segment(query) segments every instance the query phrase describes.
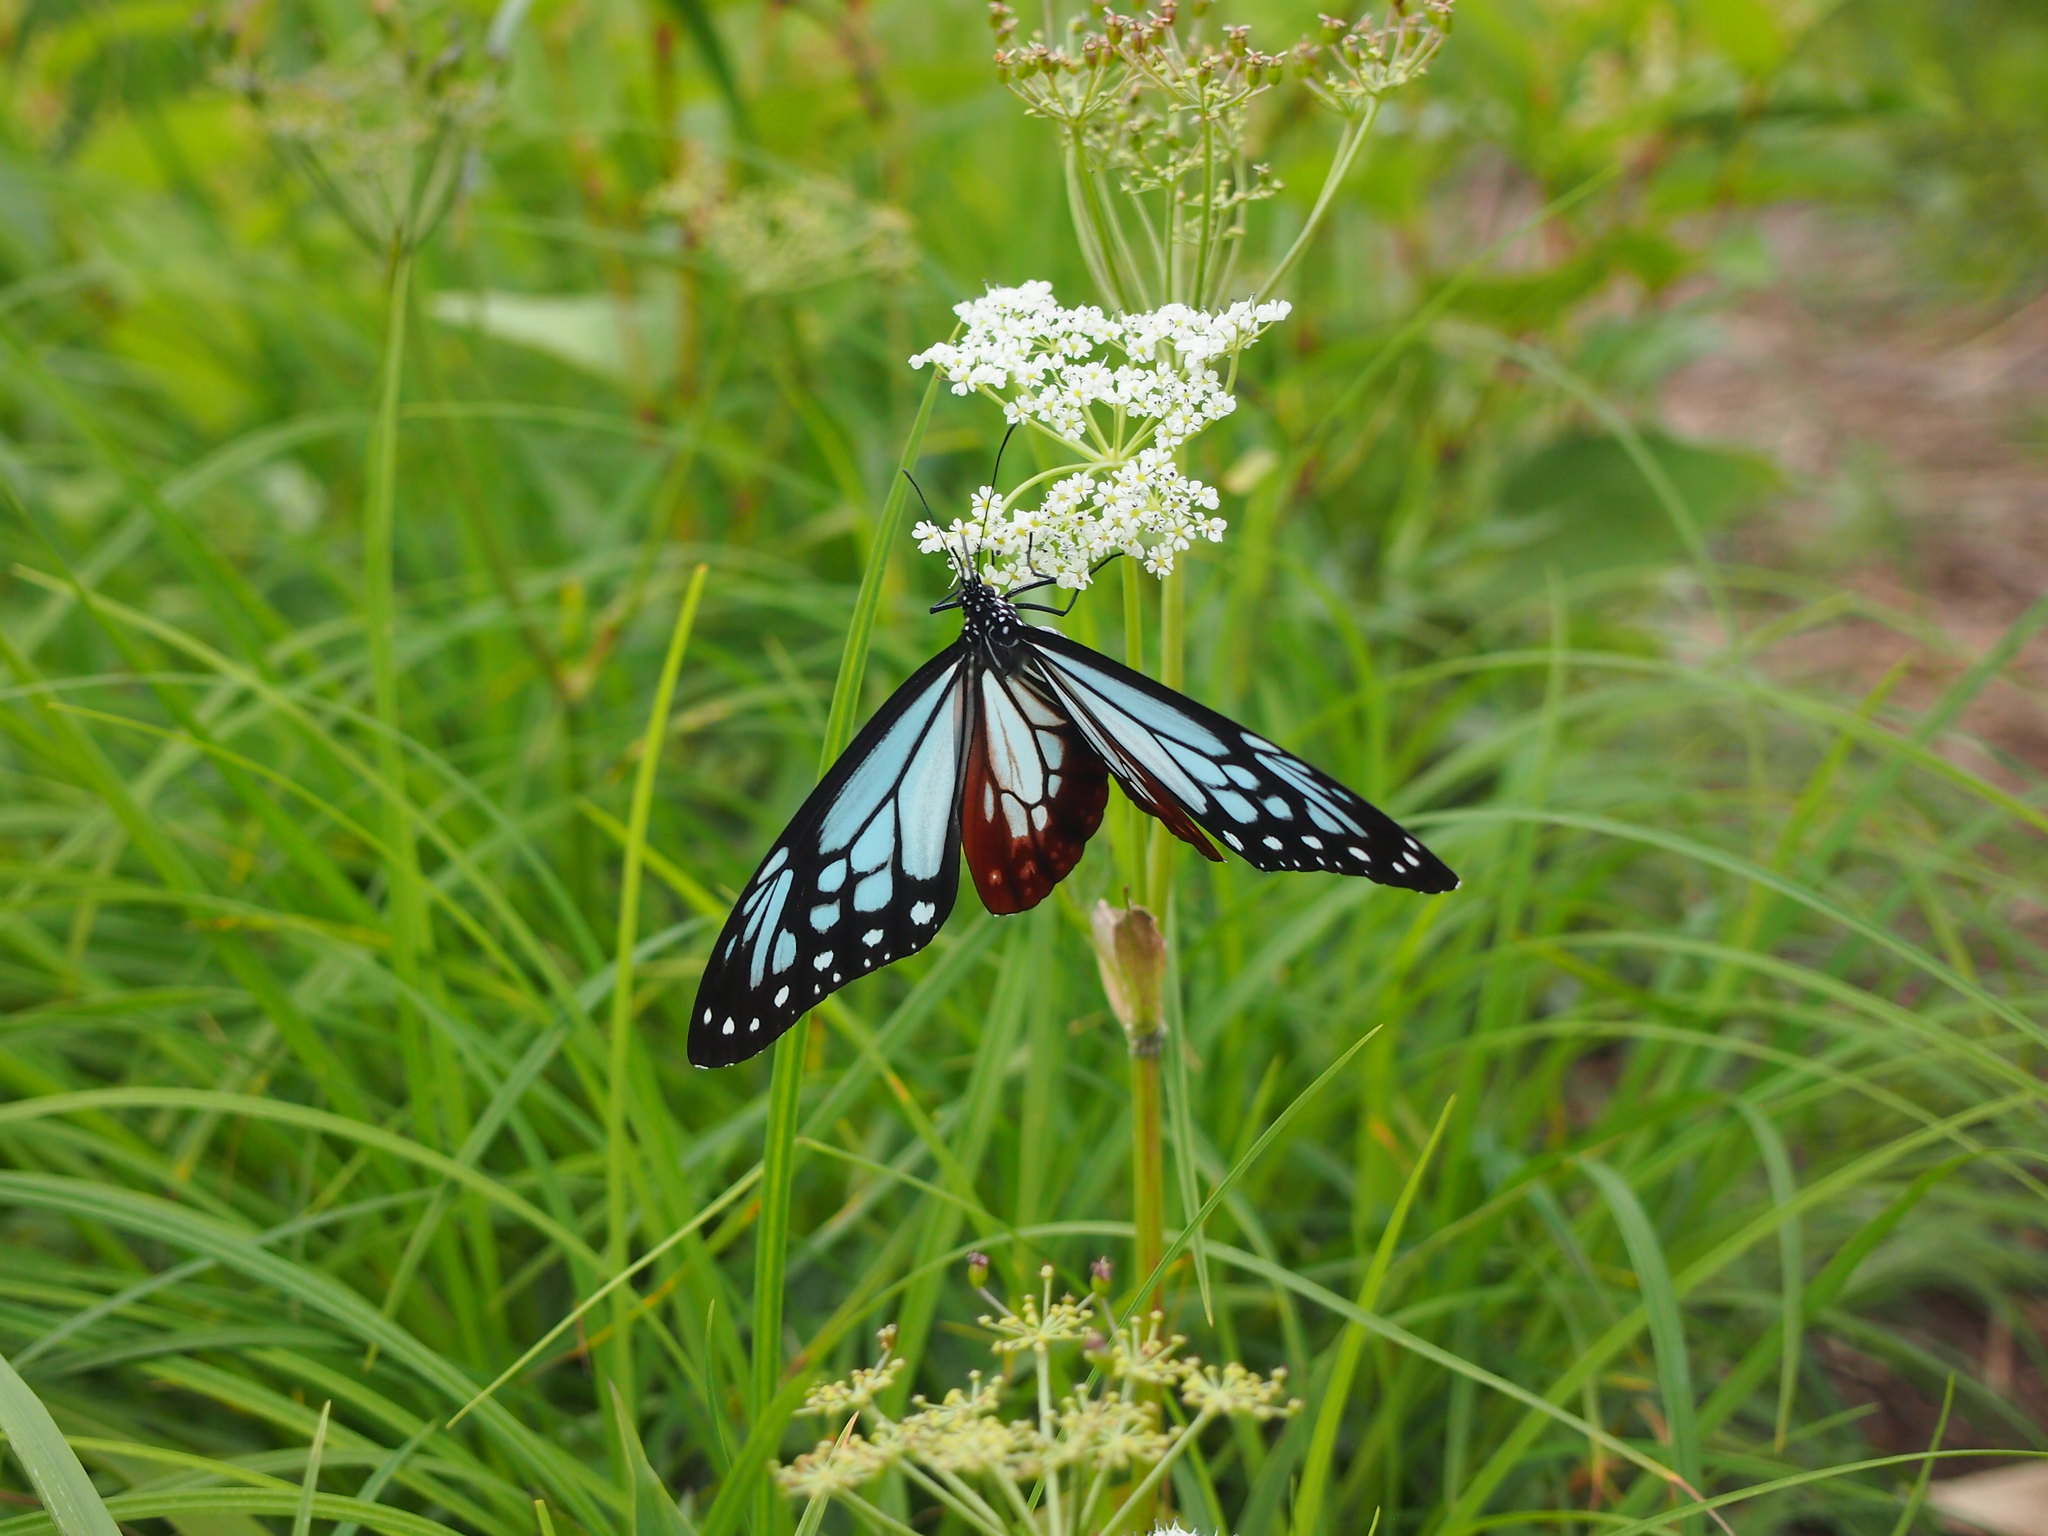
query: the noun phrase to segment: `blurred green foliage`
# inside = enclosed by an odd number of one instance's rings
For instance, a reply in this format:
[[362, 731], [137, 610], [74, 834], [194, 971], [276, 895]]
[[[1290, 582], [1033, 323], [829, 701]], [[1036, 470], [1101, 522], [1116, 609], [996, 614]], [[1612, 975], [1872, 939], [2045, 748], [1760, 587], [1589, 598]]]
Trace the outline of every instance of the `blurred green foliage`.
[[[452, 1412], [601, 1283], [607, 1177], [629, 1177], [637, 1254], [743, 1182], [760, 1149], [764, 1075], [682, 1070], [682, 1020], [714, 913], [809, 784], [854, 589], [923, 381], [903, 364], [982, 285], [1042, 277], [1086, 297], [1050, 136], [994, 84], [973, 4], [612, 0], [359, 6], [350, 0], [0, 0], [0, 632], [0, 1233], [0, 1340], [126, 1523], [238, 1536], [294, 1518], [320, 1403], [333, 1400], [314, 1517], [353, 1530], [531, 1532], [537, 1495], [559, 1529], [703, 1530], [745, 1444], [751, 1209], [743, 1188], [643, 1276], [628, 1401], [571, 1341], [452, 1429]], [[1456, 1101], [1376, 1312], [1460, 1365], [1374, 1335], [1346, 1406], [1321, 1530], [1639, 1529], [1680, 1497], [1556, 1416], [1575, 1414], [1713, 1493], [1761, 1488], [1733, 1517], [1744, 1531], [1893, 1532], [1917, 1463], [1870, 1466], [1845, 1359], [1877, 1363], [1887, 1393], [1939, 1403], [1947, 1375], [1980, 1442], [2041, 1448], [2043, 1433], [1924, 1312], [1939, 1293], [2039, 1350], [2040, 1226], [2040, 781], [2021, 763], [1979, 778], [1938, 750], [1991, 662], [1925, 710], [1781, 687], [1727, 637], [1764, 621], [1793, 634], [1841, 611], [1826, 581], [1726, 564], [1711, 545], [1786, 481], [1748, 451], [1660, 431], [1657, 386], [1715, 344], [1718, 310], [1781, 275], [1758, 220], [1787, 202], [1880, 231], [1922, 299], [2011, 300], [2041, 283], [2048, 229], [2048, 16], [2031, 0], [1467, 0], [1432, 76], [1397, 99], [1196, 470], [1225, 487], [1233, 534], [1190, 574], [1190, 687], [1415, 817], [1469, 883], [1441, 904], [1227, 868], [1183, 872], [1177, 924], [1191, 1095], [1181, 1107], [1207, 1190], [1359, 1033], [1382, 1024], [1360, 1070], [1307, 1106], [1215, 1217], [1216, 1337], [1181, 1283], [1179, 1316], [1205, 1354], [1290, 1366], [1311, 1413], [1279, 1436], [1243, 1436], [1175, 1486], [1203, 1528], [1282, 1531], [1333, 1353], [1394, 1202], [1445, 1104]], [[1006, 925], [963, 909], [942, 942], [820, 1016], [799, 1180], [786, 1341], [801, 1368], [845, 1364], [882, 1320], [921, 1317], [928, 1389], [970, 1355], [953, 1244], [987, 1245], [1013, 1280], [1049, 1257], [1076, 1283], [1128, 1217], [1120, 1062], [1082, 930], [1109, 861], [1092, 855], [1055, 907]], [[693, 565], [712, 567], [662, 765], [636, 995], [631, 1170], [612, 1166], [600, 1126], [620, 822], [668, 625]], [[395, 484], [401, 782], [380, 775], [362, 545], [390, 269], [374, 217], [415, 199], [434, 165], [457, 196], [426, 232], [410, 296]], [[1265, 152], [1291, 191], [1258, 211], [1247, 262], [1278, 256], [1329, 153], [1326, 124], [1275, 101]], [[948, 636], [922, 613], [941, 577], [907, 551], [891, 566], [870, 699]], [[979, 404], [942, 398], [926, 443], [926, 490], [955, 503], [986, 474], [997, 433]], [[402, 915], [379, 801], [396, 791], [416, 841], [427, 916]], [[1312, 6], [1232, 5], [1270, 48], [1313, 23]], [[1110, 646], [1119, 614], [1109, 591], [1077, 608], [1072, 633]], [[26, 1505], [0, 1536], [49, 1529]]]

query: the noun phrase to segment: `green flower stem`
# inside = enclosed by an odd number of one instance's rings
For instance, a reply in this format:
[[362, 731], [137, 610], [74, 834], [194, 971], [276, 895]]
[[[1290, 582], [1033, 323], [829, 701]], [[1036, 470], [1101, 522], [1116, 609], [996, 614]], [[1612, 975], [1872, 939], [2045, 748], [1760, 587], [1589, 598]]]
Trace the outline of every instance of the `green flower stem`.
[[1071, 216], [1083, 259], [1098, 290], [1112, 307], [1120, 310], [1125, 307], [1122, 289], [1102, 243], [1097, 217], [1087, 185], [1082, 149], [1070, 140], [1064, 159], [1065, 181]]
[[[773, 1047], [760, 1214], [756, 1237], [751, 1378], [753, 1412], [764, 1415], [774, 1400], [783, 1374], [782, 1333], [793, 1176], [805, 1061], [805, 1031], [792, 1026]], [[850, 738], [888, 562], [903, 520], [909, 482], [904, 473], [914, 464], [940, 388], [941, 374], [934, 368], [883, 505], [850, 625], [830, 708], [820, 762], [821, 777]], [[759, 1477], [752, 1530], [763, 1536], [775, 1529], [776, 1491], [765, 1471]]]
[[[1163, 1017], [1149, 1036], [1133, 1036], [1133, 1169], [1136, 1268], [1142, 1276], [1155, 1273], [1165, 1250], [1164, 1160], [1161, 1105], [1160, 1054], [1165, 1043]], [[1162, 582], [1159, 675], [1165, 685], [1179, 690], [1185, 683], [1185, 593], [1182, 578], [1174, 573]], [[1173, 833], [1162, 823], [1152, 825], [1144, 885], [1146, 906], [1163, 922], [1171, 901], [1172, 866], [1176, 840]], [[1156, 1294], [1140, 1302], [1147, 1309], [1158, 1300]]]
[[388, 918], [393, 972], [399, 983], [398, 1020], [406, 1073], [416, 1098], [413, 1109], [420, 1136], [430, 1145], [441, 1148], [446, 1142], [434, 1087], [440, 1076], [429, 1059], [430, 1040], [411, 998], [421, 990], [420, 955], [427, 922], [412, 822], [407, 806], [395, 652], [394, 545], [397, 449], [413, 258], [411, 246], [400, 244], [392, 252], [387, 294], [387, 316], [380, 370], [378, 401], [369, 443], [368, 482], [362, 533], [364, 619], [370, 659], [373, 716], [377, 724], [376, 756], [383, 793]]
[[1205, 1428], [1218, 1414], [1214, 1407], [1204, 1407], [1175, 1440], [1166, 1453], [1137, 1485], [1102, 1527], [1101, 1536], [1119, 1536], [1119, 1532], [1134, 1529], [1125, 1522], [1144, 1516], [1148, 1511], [1154, 1494], [1174, 1461], [1196, 1442]]
[[[656, 777], [677, 680], [699, 606], [708, 568], [700, 563], [692, 574], [670, 639], [642, 743], [629, 812], [619, 910], [609, 1024], [609, 1074], [606, 1106], [607, 1218], [606, 1268], [616, 1274], [626, 1267], [631, 1224], [629, 1189], [632, 1154], [627, 1125], [632, 1073], [634, 951], [639, 935], [639, 910], [647, 832]], [[630, 1329], [640, 1299], [630, 1286], [616, 1289], [612, 1301], [611, 1383], [623, 1410], [630, 1414], [636, 1402]]]
[[1268, 300], [1306, 251], [1372, 128], [1379, 111], [1379, 97], [1372, 97], [1356, 122], [1347, 127], [1318, 196], [1301, 230], [1254, 297], [1255, 304]]
[[[1153, 1276], [1164, 1254], [1164, 1176], [1160, 1070], [1161, 1030], [1132, 1038], [1133, 1207], [1135, 1231], [1134, 1259], [1139, 1276]], [[1140, 1311], [1149, 1310], [1158, 1295], [1139, 1299]]]
[[[1034, 1352], [1036, 1372], [1039, 1416], [1039, 1433], [1048, 1445], [1054, 1440], [1056, 1424], [1054, 1416], [1049, 1351], [1042, 1343]], [[1064, 1529], [1060, 1482], [1056, 1469], [1049, 1467], [1045, 1470], [1043, 1485], [1045, 1493], [1048, 1529], [1056, 1533]]]
[[837, 1495], [837, 1501], [843, 1504], [874, 1529], [887, 1533], [891, 1536], [924, 1536], [920, 1532], [889, 1515], [881, 1509], [849, 1491]]

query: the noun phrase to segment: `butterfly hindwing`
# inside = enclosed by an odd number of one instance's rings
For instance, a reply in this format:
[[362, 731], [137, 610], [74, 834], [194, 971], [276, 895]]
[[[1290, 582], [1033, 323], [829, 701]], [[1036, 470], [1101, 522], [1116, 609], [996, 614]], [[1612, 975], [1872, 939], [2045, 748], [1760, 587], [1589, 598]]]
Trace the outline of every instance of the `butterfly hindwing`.
[[691, 1014], [687, 1053], [694, 1066], [723, 1066], [745, 1059], [762, 1050], [817, 1002], [857, 977], [926, 946], [946, 919], [957, 897], [962, 775], [977, 664], [966, 646], [957, 643], [924, 665], [881, 707], [810, 795], [743, 889], [711, 951]]
[[1107, 798], [1108, 769], [1083, 734], [1028, 672], [1002, 673], [983, 668], [978, 675], [962, 795], [963, 850], [980, 897], [991, 914], [1020, 913], [1038, 904], [1078, 864], [1087, 841], [1100, 825]]
[[1169, 797], [1182, 822], [1191, 820], [1260, 870], [1321, 870], [1370, 878], [1379, 883], [1433, 894], [1457, 887], [1457, 876], [1396, 822], [1329, 776], [1223, 716], [1049, 629], [1034, 628], [1028, 638], [1049, 689], [1131, 796], [1198, 848], [1207, 844], [1155, 808], [1161, 796]]

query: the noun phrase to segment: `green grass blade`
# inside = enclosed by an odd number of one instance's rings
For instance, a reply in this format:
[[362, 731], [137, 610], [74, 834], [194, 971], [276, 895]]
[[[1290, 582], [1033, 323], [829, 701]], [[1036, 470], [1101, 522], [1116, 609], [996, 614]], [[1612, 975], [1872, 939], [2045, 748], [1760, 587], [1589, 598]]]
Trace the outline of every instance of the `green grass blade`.
[[114, 1519], [46, 1407], [4, 1357], [0, 1355], [0, 1427], [15, 1457], [19, 1460], [60, 1536], [120, 1536]]
[[291, 1536], [310, 1536], [322, 1457], [327, 1436], [332, 1400], [323, 1402], [310, 1443], [297, 1506], [293, 1517]]
[[1697, 1498], [1703, 1495], [1703, 1460], [1683, 1318], [1661, 1243], [1637, 1195], [1620, 1174], [1599, 1159], [1583, 1158], [1579, 1163], [1600, 1190], [1620, 1230], [1635, 1273], [1651, 1340], [1672, 1452], [1683, 1490]]
[[[606, 1267], [616, 1272], [625, 1268], [631, 1229], [629, 1194], [636, 1150], [628, 1139], [628, 1100], [632, 1085], [634, 952], [639, 940], [641, 881], [654, 789], [677, 684], [709, 570], [700, 563], [693, 572], [671, 634], [641, 744], [632, 795], [624, 853], [609, 1024], [609, 1059], [605, 1119], [607, 1215]], [[621, 1290], [614, 1299], [612, 1313], [611, 1383], [615, 1410], [630, 1422], [637, 1410], [630, 1328], [636, 1309], [633, 1296]]]
[[[1317, 1532], [1338, 1434], [1367, 1332], [1354, 1322], [1347, 1325], [1341, 1337], [1335, 1362], [1317, 1409], [1312, 1437], [1303, 1467], [1294, 1508], [1295, 1536], [1310, 1536]], [[1379, 1295], [1417, 1193], [1451, 1117], [1454, 1101], [1447, 1100], [1429, 1137], [1401, 1189], [1392, 1213], [1377, 1243], [1356, 1303], [1361, 1312], [1376, 1311]]]

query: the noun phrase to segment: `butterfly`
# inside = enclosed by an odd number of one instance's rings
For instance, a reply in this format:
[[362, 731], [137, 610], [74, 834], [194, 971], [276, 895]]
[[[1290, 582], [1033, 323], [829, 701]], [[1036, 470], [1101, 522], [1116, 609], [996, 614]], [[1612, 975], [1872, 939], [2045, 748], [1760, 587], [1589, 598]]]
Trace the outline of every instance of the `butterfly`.
[[869, 720], [791, 820], [741, 892], [711, 951], [690, 1016], [687, 1056], [698, 1067], [727, 1066], [757, 1055], [819, 1001], [855, 979], [929, 945], [956, 903], [961, 851], [984, 907], [1001, 916], [1036, 906], [1074, 869], [1102, 820], [1112, 777], [1131, 800], [1210, 860], [1222, 862], [1218, 841], [1261, 871], [1321, 869], [1426, 893], [1454, 890], [1459, 880], [1445, 864], [1393, 820], [1323, 772], [1219, 714], [1024, 616], [1068, 611], [1018, 600], [1050, 579], [997, 591], [963, 555], [954, 589], [930, 610], [963, 612], [961, 636], [917, 670]]

